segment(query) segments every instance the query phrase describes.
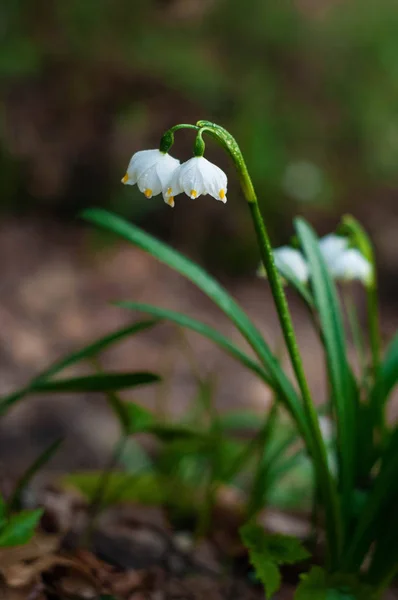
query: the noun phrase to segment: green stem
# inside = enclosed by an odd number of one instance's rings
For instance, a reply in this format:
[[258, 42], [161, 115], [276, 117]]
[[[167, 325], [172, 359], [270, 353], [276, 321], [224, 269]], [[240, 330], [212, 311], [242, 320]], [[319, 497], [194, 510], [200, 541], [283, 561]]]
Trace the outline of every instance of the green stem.
[[[254, 195], [255, 200], [247, 198], [259, 244], [262, 259], [266, 269], [272, 293], [278, 314], [284, 337], [296, 378], [300, 389], [312, 436], [310, 443], [309, 451], [314, 461], [317, 474], [318, 484], [322, 490], [323, 501], [325, 505], [328, 542], [331, 566], [332, 570], [336, 567], [340, 551], [341, 539], [341, 525], [336, 490], [328, 465], [326, 452], [319, 426], [318, 418], [305, 375], [302, 361], [299, 351], [291, 317], [279, 275], [274, 264], [272, 249], [267, 231], [260, 212], [257, 200]], [[249, 184], [243, 188], [250, 189]]]
[[374, 276], [372, 284], [367, 287], [367, 312], [370, 344], [372, 355], [373, 375], [376, 380], [380, 365], [381, 343], [379, 316], [378, 297], [377, 290], [376, 271], [374, 263], [373, 265]]
[[365, 352], [365, 345], [358, 316], [358, 312], [353, 298], [351, 289], [348, 288], [344, 290], [344, 303], [346, 308], [347, 318], [351, 333], [352, 341], [356, 351], [358, 364], [360, 372], [360, 379], [365, 385], [367, 377], [367, 364]]
[[197, 125], [187, 124], [179, 124], [172, 127], [168, 130], [168, 132], [173, 133], [181, 129], [193, 129], [197, 131], [199, 130], [199, 127]]
[[95, 529], [98, 517], [101, 511], [104, 499], [113, 470], [117, 465], [124, 451], [128, 439], [127, 435], [123, 434], [118, 441], [113, 451], [109, 462], [103, 472], [88, 508], [88, 521], [86, 530], [83, 537], [83, 542], [88, 545], [90, 542]]
[[237, 142], [226, 130], [219, 126], [206, 121], [198, 121], [199, 131], [208, 131], [223, 147], [232, 157], [238, 172], [242, 189], [247, 200], [252, 218], [262, 260], [267, 273], [271, 290], [285, 341], [294, 371], [301, 393], [309, 425], [311, 439], [306, 439], [307, 448], [314, 462], [318, 484], [321, 490], [326, 516], [327, 536], [330, 566], [332, 570], [336, 569], [339, 560], [341, 545], [341, 522], [336, 487], [328, 466], [326, 450], [322, 437], [316, 412], [304, 371], [303, 365], [297, 342], [289, 309], [280, 276], [275, 266], [271, 242], [259, 208], [257, 197], [248, 170]]

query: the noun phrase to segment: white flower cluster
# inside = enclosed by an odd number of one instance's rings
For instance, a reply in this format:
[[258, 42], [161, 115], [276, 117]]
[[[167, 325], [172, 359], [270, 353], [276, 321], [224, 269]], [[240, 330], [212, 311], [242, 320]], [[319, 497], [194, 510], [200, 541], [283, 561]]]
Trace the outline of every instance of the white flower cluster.
[[[372, 267], [368, 260], [362, 255], [358, 249], [350, 248], [348, 238], [333, 234], [329, 234], [319, 240], [319, 248], [331, 275], [335, 279], [341, 281], [348, 281], [357, 280], [366, 285], [370, 282], [372, 275]], [[279, 270], [291, 271], [294, 276], [302, 283], [306, 284], [310, 276], [310, 272], [309, 267], [304, 257], [299, 250], [286, 246], [274, 250], [274, 258], [276, 266]], [[265, 275], [263, 268], [258, 274]]]
[[203, 195], [209, 194], [216, 199], [224, 203], [227, 201], [227, 177], [221, 169], [202, 156], [196, 156], [184, 163], [157, 149], [140, 151], [134, 154], [130, 161], [126, 174], [122, 179], [122, 183], [129, 185], [137, 184], [140, 191], [148, 198], [162, 193], [165, 202], [170, 206], [174, 207], [174, 197], [183, 192], [193, 199]]

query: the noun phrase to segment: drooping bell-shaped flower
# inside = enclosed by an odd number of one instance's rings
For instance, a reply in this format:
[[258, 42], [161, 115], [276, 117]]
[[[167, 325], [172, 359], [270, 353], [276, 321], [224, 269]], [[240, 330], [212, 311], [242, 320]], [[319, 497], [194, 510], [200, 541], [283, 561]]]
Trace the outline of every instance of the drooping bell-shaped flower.
[[[125, 175], [122, 179], [122, 183], [129, 185], [137, 184], [140, 191], [148, 198], [158, 195], [169, 188], [170, 182], [173, 175], [180, 164], [179, 160], [172, 157], [166, 152], [162, 152], [156, 148], [152, 150], [146, 150], [135, 153], [131, 159]], [[171, 206], [174, 206], [174, 200], [173, 195], [169, 195], [163, 194], [165, 202]]]
[[[274, 250], [273, 251], [275, 265], [282, 276], [282, 277], [286, 274], [290, 273], [299, 281], [304, 284], [308, 282], [309, 274], [309, 269], [306, 261], [300, 251], [297, 250], [288, 246], [283, 246]], [[264, 265], [261, 264], [256, 274], [261, 277], [267, 277], [266, 271]]]
[[349, 243], [348, 238], [331, 233], [325, 236], [319, 240], [319, 247], [322, 255], [329, 269], [332, 268], [334, 263], [341, 253], [348, 249]]
[[358, 249], [352, 248], [348, 248], [339, 254], [331, 266], [330, 269], [332, 275], [336, 280], [345, 281], [350, 281], [357, 280], [366, 285], [371, 281], [372, 275], [372, 267], [370, 262], [362, 255]]
[[183, 192], [193, 199], [207, 194], [224, 203], [227, 201], [227, 176], [220, 168], [212, 163], [202, 156], [195, 156], [179, 166], [174, 172], [169, 185], [164, 191], [166, 197], [172, 197]]
[[309, 271], [307, 263], [300, 251], [297, 250], [288, 246], [283, 246], [273, 251], [276, 268], [283, 273], [283, 271], [291, 272], [297, 280], [303, 283], [307, 283], [309, 276]]

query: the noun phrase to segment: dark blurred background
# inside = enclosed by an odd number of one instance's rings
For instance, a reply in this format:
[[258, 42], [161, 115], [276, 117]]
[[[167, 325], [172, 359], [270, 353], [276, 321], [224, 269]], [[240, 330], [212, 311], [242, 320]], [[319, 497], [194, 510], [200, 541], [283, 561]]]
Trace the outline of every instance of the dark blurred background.
[[[0, 4], [0, 252], [1, 260], [0, 347], [1, 392], [9, 392], [62, 352], [76, 348], [127, 319], [106, 303], [115, 297], [146, 298], [194, 312], [201, 306], [193, 290], [134, 250], [114, 249], [103, 236], [94, 235], [83, 228], [76, 214], [85, 206], [104, 206], [128, 217], [198, 260], [220, 276], [253, 313], [261, 317], [267, 301], [263, 282], [254, 281], [258, 258], [248, 213], [229, 162], [209, 139], [206, 155], [229, 173], [229, 200], [226, 207], [207, 196], [194, 202], [180, 195], [172, 212], [159, 197], [148, 200], [135, 189], [119, 183], [131, 156], [136, 150], [156, 147], [162, 132], [173, 124], [208, 119], [227, 127], [242, 146], [275, 245], [286, 243], [292, 233], [291, 217], [302, 213], [324, 234], [335, 227], [342, 213], [354, 213], [371, 233], [378, 251], [384, 305], [394, 323], [394, 298], [398, 265], [398, 210], [398, 6], [394, 0], [9, 0]], [[156, 369], [170, 342], [168, 333], [152, 338], [157, 350], [140, 351], [130, 365]], [[192, 132], [179, 132], [172, 154], [182, 159], [191, 156]], [[7, 428], [0, 448], [21, 437]], [[96, 405], [86, 404], [88, 424], [98, 414]], [[23, 442], [37, 432], [29, 416]], [[41, 398], [36, 413], [45, 414]], [[212, 313], [205, 303], [204, 318]], [[69, 411], [72, 401], [64, 400]]]

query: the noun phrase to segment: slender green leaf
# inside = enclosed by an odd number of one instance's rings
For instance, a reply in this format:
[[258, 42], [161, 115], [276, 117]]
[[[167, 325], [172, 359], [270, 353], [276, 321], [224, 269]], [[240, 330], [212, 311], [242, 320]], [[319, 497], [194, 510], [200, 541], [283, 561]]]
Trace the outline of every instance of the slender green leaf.
[[12, 512], [21, 508], [21, 496], [29, 483], [36, 474], [55, 454], [63, 441], [63, 437], [56, 440], [40, 454], [24, 473], [17, 483], [10, 499], [8, 502], [8, 512]]
[[32, 381], [32, 382], [20, 390], [11, 394], [0, 400], [0, 415], [4, 413], [7, 409], [30, 393], [32, 385], [44, 379], [46, 379], [56, 374], [62, 370], [76, 363], [96, 356], [105, 349], [114, 344], [129, 336], [140, 332], [152, 327], [159, 322], [156, 318], [151, 320], [143, 321], [126, 326], [97, 340], [84, 348], [67, 356], [56, 362]]
[[6, 521], [7, 517], [7, 505], [2, 495], [0, 493], [0, 530], [4, 525]]
[[25, 511], [12, 515], [0, 532], [0, 547], [6, 547], [22, 545], [28, 542], [33, 535], [36, 527], [43, 513], [43, 509], [39, 509], [31, 511]]
[[245, 366], [254, 372], [269, 385], [271, 384], [270, 378], [266, 371], [256, 361], [246, 354], [236, 346], [227, 338], [211, 327], [186, 315], [167, 309], [137, 302], [124, 301], [115, 303], [118, 306], [131, 310], [135, 310], [147, 313], [168, 320], [188, 329], [195, 331], [214, 342], [243, 364]]
[[289, 266], [284, 264], [279, 264], [278, 270], [286, 281], [291, 285], [292, 285], [302, 298], [309, 307], [313, 307], [314, 302], [312, 296], [308, 287], [299, 280], [296, 276], [294, 272]]
[[137, 372], [133, 373], [112, 373], [91, 375], [67, 379], [53, 380], [45, 380], [37, 381], [31, 388], [32, 392], [49, 393], [66, 393], [103, 392], [113, 391], [132, 388], [143, 385], [155, 383], [160, 381], [160, 377], [152, 373], [142, 372]]
[[372, 393], [372, 402], [377, 403], [384, 404], [395, 386], [398, 382], [398, 332], [397, 332], [387, 349], [378, 374]]
[[230, 319], [250, 344], [265, 367], [271, 378], [271, 384], [279, 394], [287, 409], [291, 413], [304, 436], [309, 439], [308, 427], [300, 400], [290, 381], [286, 376], [279, 363], [265, 342], [261, 334], [246, 314], [219, 283], [200, 267], [170, 247], [119, 217], [101, 209], [88, 209], [83, 212], [83, 218], [117, 234], [153, 256], [161, 262], [172, 268], [190, 280], [200, 289], [211, 298], [214, 302]]
[[220, 425], [224, 430], [231, 431], [237, 430], [238, 431], [246, 430], [253, 431], [258, 431], [263, 423], [263, 416], [256, 412], [252, 412], [249, 410], [233, 410], [219, 416]]
[[373, 542], [376, 538], [386, 519], [395, 513], [398, 502], [398, 429], [396, 429], [391, 437], [390, 443], [383, 453], [380, 470], [378, 474], [372, 490], [369, 494], [368, 499], [362, 511], [358, 524], [352, 537], [344, 559], [344, 567], [348, 569], [356, 568], [359, 569]]
[[325, 348], [333, 401], [337, 418], [339, 457], [339, 463], [343, 496], [342, 507], [345, 512], [347, 527], [351, 516], [351, 505], [355, 474], [357, 437], [356, 430], [357, 392], [347, 357], [344, 328], [336, 289], [320, 251], [317, 237], [310, 226], [303, 219], [296, 219], [296, 229], [302, 249], [309, 264], [314, 301], [318, 312], [321, 325], [323, 343]]

